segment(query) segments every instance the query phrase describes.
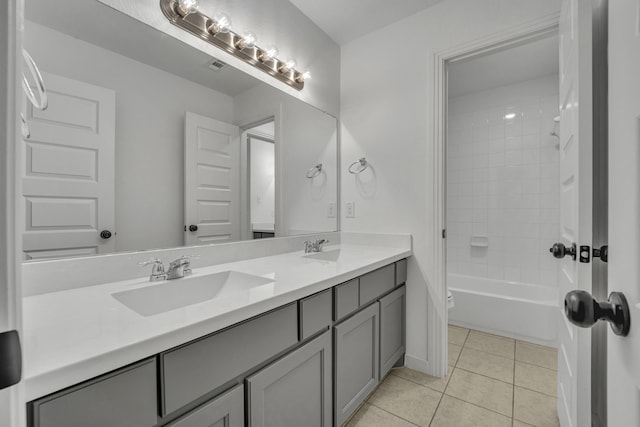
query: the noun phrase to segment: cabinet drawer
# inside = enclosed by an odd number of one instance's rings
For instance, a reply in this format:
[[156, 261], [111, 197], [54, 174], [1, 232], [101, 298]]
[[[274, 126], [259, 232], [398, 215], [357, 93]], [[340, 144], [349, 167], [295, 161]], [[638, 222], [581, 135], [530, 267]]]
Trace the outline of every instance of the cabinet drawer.
[[292, 303], [286, 306], [249, 320], [245, 322], [173, 350], [161, 354], [163, 370], [163, 415], [169, 414], [177, 409], [232, 380], [243, 373], [292, 346], [298, 341], [297, 303]]
[[395, 263], [396, 267], [395, 274], [395, 285], [398, 286], [404, 283], [406, 283], [407, 273], [407, 259], [403, 259]]
[[300, 339], [303, 340], [324, 329], [331, 325], [332, 319], [332, 297], [331, 289], [329, 289], [301, 300], [299, 308], [300, 312]]
[[334, 320], [336, 321], [341, 319], [347, 315], [356, 311], [359, 306], [359, 279], [357, 278], [337, 286], [334, 289]]
[[153, 358], [100, 377], [58, 393], [38, 400], [32, 403], [32, 419], [30, 425], [34, 427], [111, 427], [115, 426], [140, 427], [148, 427], [156, 424], [158, 420], [157, 401], [156, 360]]
[[391, 290], [395, 287], [395, 268], [394, 264], [392, 264], [361, 276], [360, 281], [360, 289], [359, 300], [360, 306], [364, 305], [376, 299], [385, 293]]
[[244, 385], [239, 385], [206, 403], [172, 423], [168, 424], [167, 427], [244, 427]]
[[406, 287], [403, 286], [380, 299], [380, 378], [383, 378], [391, 369], [405, 351], [405, 297]]

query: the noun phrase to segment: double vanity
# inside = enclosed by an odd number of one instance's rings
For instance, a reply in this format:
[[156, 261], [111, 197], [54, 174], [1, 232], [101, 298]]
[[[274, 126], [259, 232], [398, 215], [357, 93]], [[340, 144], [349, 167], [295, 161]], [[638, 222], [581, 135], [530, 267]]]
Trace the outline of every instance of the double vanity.
[[[25, 298], [25, 381], [29, 427], [113, 426], [340, 426], [359, 406], [394, 365], [404, 363], [406, 257], [412, 255], [409, 236], [371, 238], [333, 234], [340, 243], [308, 255], [299, 250], [270, 255], [205, 266], [205, 255], [193, 263], [193, 273], [181, 279], [149, 282], [149, 276], [35, 294]], [[272, 239], [273, 245], [294, 244], [301, 238]], [[33, 278], [52, 266], [41, 265], [42, 272], [26, 272]]]

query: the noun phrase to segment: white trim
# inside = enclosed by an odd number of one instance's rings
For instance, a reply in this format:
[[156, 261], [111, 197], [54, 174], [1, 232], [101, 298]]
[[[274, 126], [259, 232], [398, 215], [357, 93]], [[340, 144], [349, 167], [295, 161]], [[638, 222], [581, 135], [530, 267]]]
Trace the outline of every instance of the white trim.
[[[0, 61], [8, 65], [0, 70], [0, 127], [3, 131], [0, 153], [0, 235], [0, 331], [16, 329], [22, 338], [21, 289], [20, 267], [21, 263], [21, 221], [18, 209], [17, 195], [21, 193], [21, 183], [17, 169], [22, 164], [20, 152], [17, 148], [21, 141], [20, 121], [18, 115], [21, 109], [22, 96], [18, 96], [21, 87], [20, 80], [22, 40], [22, 27], [24, 8], [24, 0], [9, 0], [0, 6]], [[20, 427], [26, 424], [25, 416], [23, 386], [20, 384], [0, 391], [0, 424]]]
[[435, 212], [434, 221], [430, 226], [432, 227], [434, 263], [434, 283], [444, 285], [440, 294], [432, 295], [438, 298], [430, 305], [428, 300], [427, 324], [428, 342], [433, 343], [427, 350], [428, 358], [432, 375], [443, 376], [447, 373], [447, 324], [448, 320], [446, 282], [446, 249], [445, 240], [441, 238], [442, 229], [446, 229], [446, 197], [445, 193], [446, 177], [446, 112], [447, 106], [446, 67], [447, 63], [534, 39], [546, 33], [557, 30], [559, 22], [559, 13], [554, 13], [535, 20], [494, 33], [486, 37], [477, 39], [433, 54], [434, 79], [433, 94], [433, 118], [434, 154], [431, 167], [434, 183], [432, 204]]

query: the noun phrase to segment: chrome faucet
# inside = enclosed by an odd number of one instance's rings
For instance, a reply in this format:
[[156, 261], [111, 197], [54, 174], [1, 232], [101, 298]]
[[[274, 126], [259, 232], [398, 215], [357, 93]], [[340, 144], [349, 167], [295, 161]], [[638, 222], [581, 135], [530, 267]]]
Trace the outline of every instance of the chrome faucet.
[[322, 246], [327, 243], [329, 243], [329, 239], [317, 239], [317, 240], [313, 242], [308, 240], [304, 242], [305, 248], [305, 253], [310, 253], [321, 252], [322, 250]]
[[190, 258], [196, 258], [200, 256], [196, 255], [191, 255], [189, 256], [183, 256], [173, 261], [169, 264], [169, 268], [167, 272], [167, 279], [169, 280], [181, 278], [193, 274], [190, 266], [191, 262]]
[[149, 280], [150, 282], [165, 280], [167, 279], [167, 274], [165, 271], [164, 265], [160, 259], [153, 257], [155, 258], [151, 258], [147, 261], [141, 262], [137, 264], [140, 266], [146, 266], [152, 264], [152, 271]]
[[192, 255], [188, 256], [183, 256], [173, 261], [169, 265], [169, 269], [165, 273], [165, 268], [163, 262], [159, 259], [154, 257], [149, 259], [148, 261], [141, 262], [137, 265], [144, 266], [152, 264], [152, 271], [149, 280], [150, 282], [165, 280], [171, 280], [185, 277], [192, 273], [190, 266], [191, 261], [190, 258], [198, 258], [198, 255]]

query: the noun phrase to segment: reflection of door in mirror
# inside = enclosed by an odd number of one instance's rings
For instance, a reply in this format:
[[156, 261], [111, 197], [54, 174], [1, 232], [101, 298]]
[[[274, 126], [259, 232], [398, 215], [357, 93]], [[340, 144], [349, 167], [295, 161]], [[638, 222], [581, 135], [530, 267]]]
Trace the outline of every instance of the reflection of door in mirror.
[[185, 245], [220, 243], [240, 240], [240, 194], [239, 173], [240, 166], [239, 151], [239, 127], [193, 113], [187, 112], [185, 122]]
[[250, 227], [253, 239], [275, 237], [275, 189], [276, 185], [275, 174], [275, 157], [274, 122], [272, 121], [250, 128], [244, 133], [247, 146], [248, 182], [248, 186]]
[[25, 229], [23, 235], [23, 246], [26, 259], [54, 258], [112, 252], [114, 248], [114, 155], [115, 133], [115, 91], [52, 74], [44, 73], [49, 95], [49, 107], [41, 112], [25, 102], [27, 120], [31, 132], [24, 142], [23, 198], [25, 210]]

